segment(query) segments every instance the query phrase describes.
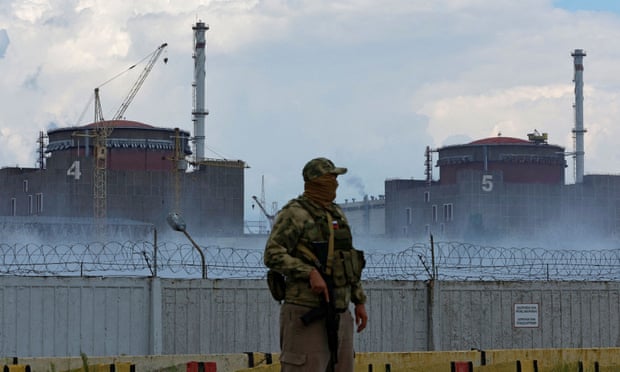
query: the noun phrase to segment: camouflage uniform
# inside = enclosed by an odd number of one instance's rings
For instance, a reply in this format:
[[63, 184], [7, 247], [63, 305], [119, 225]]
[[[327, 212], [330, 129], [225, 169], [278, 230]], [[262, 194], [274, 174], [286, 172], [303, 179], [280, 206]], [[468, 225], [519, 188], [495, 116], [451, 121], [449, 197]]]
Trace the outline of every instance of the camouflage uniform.
[[[329, 223], [333, 228], [334, 244], [333, 275], [335, 305], [341, 315], [337, 371], [353, 371], [353, 319], [348, 309], [350, 302], [363, 305], [367, 299], [361, 284], [360, 276], [363, 265], [363, 254], [353, 249], [350, 226], [342, 210], [334, 203], [324, 208], [304, 195], [292, 200], [279, 212], [264, 252], [264, 261], [266, 266], [286, 276], [286, 286], [284, 303], [281, 310], [281, 355], [282, 371], [323, 371], [329, 360], [324, 321], [318, 321], [307, 326], [303, 326], [299, 317], [311, 309], [321, 307], [320, 297], [311, 290], [309, 283], [309, 274], [315, 267], [312, 259], [300, 249], [300, 245], [309, 248], [317, 257], [324, 253], [317, 250], [326, 249], [330, 234]], [[347, 171], [343, 168], [333, 168], [337, 171], [344, 169], [339, 175]], [[304, 178], [309, 174], [304, 168]], [[327, 211], [333, 221], [328, 221]]]

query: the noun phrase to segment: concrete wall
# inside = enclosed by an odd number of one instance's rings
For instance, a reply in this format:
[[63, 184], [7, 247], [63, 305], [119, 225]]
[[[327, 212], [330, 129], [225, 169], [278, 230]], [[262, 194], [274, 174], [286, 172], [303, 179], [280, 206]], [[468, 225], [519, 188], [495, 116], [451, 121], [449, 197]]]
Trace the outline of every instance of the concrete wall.
[[345, 213], [351, 227], [354, 236], [381, 236], [385, 235], [385, 202], [384, 198], [366, 197], [362, 201], [350, 202], [348, 201], [343, 204], [339, 204]]
[[[137, 171], [107, 170], [107, 205], [106, 214], [109, 219], [128, 219], [153, 225], [160, 231], [170, 231], [165, 218], [170, 211], [177, 211], [182, 214], [193, 237], [206, 236], [239, 236], [243, 234], [244, 186], [244, 169], [240, 162], [224, 161], [201, 165], [200, 169], [189, 173], [164, 171]], [[65, 174], [73, 163], [68, 163], [64, 169], [39, 170], [30, 168], [0, 168], [0, 216], [20, 217], [81, 218], [89, 221], [93, 215], [93, 158], [81, 158], [80, 177], [76, 179]], [[55, 238], [66, 237], [66, 233]], [[90, 237], [91, 241], [100, 239]]]
[[149, 280], [130, 278], [60, 278], [30, 277], [0, 277], [0, 356], [79, 356], [82, 350], [89, 355], [140, 355], [149, 353], [150, 312], [149, 307], [150, 297]]
[[[240, 353], [278, 351], [278, 304], [271, 299], [264, 280], [193, 280], [138, 278], [20, 277], [0, 277], [0, 355], [24, 357], [79, 356], [81, 351], [90, 356], [129, 355]], [[534, 348], [600, 347], [620, 347], [620, 282], [461, 282], [371, 281], [364, 284], [369, 298], [367, 306], [370, 319], [367, 330], [356, 336], [357, 350], [361, 352], [401, 352], [405, 351]], [[536, 327], [519, 327], [515, 325], [516, 319], [515, 305], [536, 305]]]
[[[438, 334], [436, 350], [464, 350], [472, 348], [489, 349], [536, 348], [575, 348], [616, 347], [620, 345], [620, 283], [616, 282], [441, 282], [435, 288], [435, 300], [438, 305], [434, 310], [438, 317], [436, 324]], [[538, 304], [538, 327], [515, 327], [515, 304]]]

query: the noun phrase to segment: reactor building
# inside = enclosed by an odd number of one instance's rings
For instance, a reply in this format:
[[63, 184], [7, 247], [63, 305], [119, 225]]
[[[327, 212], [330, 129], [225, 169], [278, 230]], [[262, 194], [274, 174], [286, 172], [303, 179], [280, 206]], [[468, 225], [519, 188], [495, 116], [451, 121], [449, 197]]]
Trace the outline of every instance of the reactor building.
[[[528, 134], [527, 139], [497, 136], [478, 140], [468, 143], [426, 150], [426, 180], [393, 179], [385, 181], [385, 234], [389, 237], [401, 237], [421, 238], [432, 234], [441, 238], [472, 242], [532, 242], [550, 244], [557, 242], [589, 242], [618, 239], [620, 231], [620, 177], [612, 175], [584, 175], [583, 82], [583, 58], [586, 53], [577, 48], [572, 54], [574, 61], [575, 105], [574, 152], [569, 153], [562, 147], [548, 143], [548, 134], [535, 131]], [[575, 162], [575, 184], [565, 184], [566, 157], [572, 155]], [[439, 180], [432, 179], [433, 164], [439, 171]], [[436, 163], [432, 162], [436, 153]]]
[[[205, 96], [205, 32], [209, 27], [199, 21], [194, 26], [194, 95], [193, 110], [194, 134], [175, 128], [163, 128], [125, 119], [120, 114], [109, 120], [95, 117], [95, 122], [84, 126], [60, 128], [40, 133], [38, 166], [34, 168], [8, 167], [0, 169], [0, 224], [5, 232], [13, 231], [18, 234], [20, 228], [26, 225], [46, 236], [46, 232], [53, 232], [63, 235], [89, 235], [102, 226], [115, 226], [115, 232], [127, 233], [128, 226], [136, 226], [145, 231], [151, 228], [169, 230], [165, 219], [170, 212], [180, 213], [186, 222], [188, 231], [197, 236], [235, 236], [243, 234], [244, 178], [245, 162], [240, 160], [216, 159], [206, 158], [204, 154], [204, 120], [208, 113], [204, 106]], [[141, 76], [142, 82], [156, 59], [157, 53]], [[130, 98], [137, 92], [139, 85], [133, 88]], [[193, 153], [189, 142], [196, 144]], [[125, 100], [125, 109], [130, 101]]]

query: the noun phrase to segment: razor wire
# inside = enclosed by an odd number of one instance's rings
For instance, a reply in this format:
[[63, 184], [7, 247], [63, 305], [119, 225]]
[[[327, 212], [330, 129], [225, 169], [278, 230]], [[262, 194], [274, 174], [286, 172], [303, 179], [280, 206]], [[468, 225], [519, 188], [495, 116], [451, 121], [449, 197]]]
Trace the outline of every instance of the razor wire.
[[[457, 242], [435, 242], [434, 244], [416, 243], [398, 252], [365, 252], [366, 265], [363, 275], [364, 280], [440, 280], [493, 281], [499, 280], [526, 281], [620, 281], [620, 249], [598, 250], [559, 250], [539, 248], [486, 246]], [[62, 244], [14, 244], [0, 243], [0, 275], [57, 276], [153, 276], [175, 278], [200, 278], [202, 269], [200, 256], [195, 247], [190, 244], [174, 242], [161, 242], [155, 246], [152, 242], [145, 241], [131, 242], [121, 242]], [[201, 246], [206, 262], [207, 278], [265, 278], [267, 270], [263, 263], [263, 250], [258, 250], [216, 246]]]

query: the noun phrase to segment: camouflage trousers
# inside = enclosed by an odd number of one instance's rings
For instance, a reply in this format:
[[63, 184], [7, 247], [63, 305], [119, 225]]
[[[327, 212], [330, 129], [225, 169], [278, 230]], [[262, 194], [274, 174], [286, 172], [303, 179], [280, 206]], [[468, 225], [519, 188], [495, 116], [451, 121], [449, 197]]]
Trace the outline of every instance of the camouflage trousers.
[[[286, 303], [281, 306], [280, 319], [280, 341], [281, 351], [280, 360], [282, 372], [307, 372], [330, 371], [330, 355], [324, 318], [317, 320], [307, 326], [302, 323], [300, 317], [311, 309], [307, 307]], [[338, 362], [335, 366], [334, 372], [354, 372], [353, 331], [353, 320], [352, 313], [348, 310], [340, 314], [340, 324], [338, 334], [339, 341], [338, 356]]]

